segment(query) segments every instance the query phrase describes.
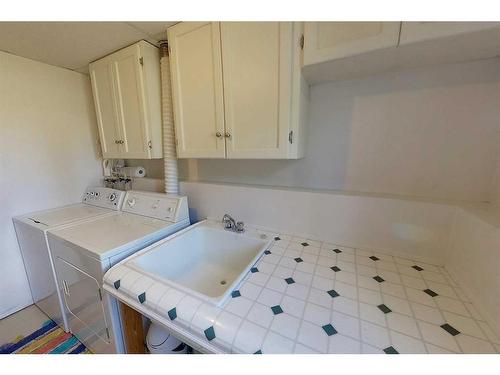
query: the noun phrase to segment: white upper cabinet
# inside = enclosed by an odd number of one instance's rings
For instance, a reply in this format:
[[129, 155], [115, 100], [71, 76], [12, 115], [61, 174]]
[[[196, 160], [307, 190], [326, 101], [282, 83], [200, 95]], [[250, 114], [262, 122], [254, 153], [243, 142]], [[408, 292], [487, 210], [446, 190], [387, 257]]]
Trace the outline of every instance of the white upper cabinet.
[[181, 23], [168, 29], [168, 36], [171, 53], [171, 65], [174, 109], [178, 158], [280, 159], [293, 159], [302, 157], [304, 150], [303, 128], [308, 98], [308, 86], [301, 78], [300, 66], [301, 50], [300, 45], [301, 25], [287, 22], [224, 22], [220, 23]]
[[500, 23], [496, 22], [403, 22], [401, 27], [400, 44], [401, 45], [427, 40], [468, 33], [479, 31], [491, 28], [498, 27]]
[[398, 42], [400, 27], [400, 22], [306, 22], [304, 33], [304, 52], [303, 65], [309, 65], [323, 62], [357, 55], [379, 49], [397, 46]]
[[146, 42], [142, 41], [105, 57], [89, 65], [90, 74], [103, 155], [104, 158], [126, 158], [141, 159], [162, 158], [162, 149], [161, 96], [159, 62], [159, 52], [157, 48]]
[[168, 29], [168, 36], [170, 52], [170, 59], [175, 128], [177, 143], [177, 154], [179, 158], [193, 158], [197, 157], [218, 158], [225, 158], [224, 115], [221, 46], [219, 22], [202, 22], [190, 23], [179, 24]]

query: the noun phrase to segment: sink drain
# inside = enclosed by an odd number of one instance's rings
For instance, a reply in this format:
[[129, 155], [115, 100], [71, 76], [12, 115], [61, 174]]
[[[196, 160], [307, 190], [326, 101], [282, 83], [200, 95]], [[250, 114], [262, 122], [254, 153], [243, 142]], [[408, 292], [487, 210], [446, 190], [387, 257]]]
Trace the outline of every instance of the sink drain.
[[221, 280], [220, 283], [222, 285], [226, 285], [227, 281], [225, 280]]

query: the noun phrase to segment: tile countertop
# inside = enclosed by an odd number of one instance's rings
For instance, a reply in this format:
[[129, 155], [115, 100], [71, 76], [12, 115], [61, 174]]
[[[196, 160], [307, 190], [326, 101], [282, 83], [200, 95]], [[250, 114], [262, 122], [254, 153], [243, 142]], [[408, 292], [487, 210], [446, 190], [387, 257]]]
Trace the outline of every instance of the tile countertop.
[[110, 294], [143, 314], [167, 327], [175, 336], [202, 352], [209, 353], [487, 353], [500, 352], [500, 341], [444, 268], [407, 259], [264, 230], [256, 227], [247, 227], [246, 234], [264, 236], [275, 240], [220, 308], [174, 288], [162, 284], [128, 267], [125, 260], [110, 269], [104, 277], [104, 287]]

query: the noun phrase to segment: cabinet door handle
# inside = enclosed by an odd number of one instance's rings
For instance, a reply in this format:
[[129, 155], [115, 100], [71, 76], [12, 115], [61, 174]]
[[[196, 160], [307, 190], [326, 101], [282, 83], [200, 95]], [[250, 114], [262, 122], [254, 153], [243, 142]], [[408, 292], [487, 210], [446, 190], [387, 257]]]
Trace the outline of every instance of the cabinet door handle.
[[222, 137], [222, 133], [218, 131], [219, 132], [215, 132], [217, 133], [215, 134], [217, 138], [221, 138]]
[[115, 144], [119, 144], [119, 140], [115, 140], [114, 142]]
[[225, 132], [224, 136], [227, 138], [231, 138], [231, 134], [229, 132]]

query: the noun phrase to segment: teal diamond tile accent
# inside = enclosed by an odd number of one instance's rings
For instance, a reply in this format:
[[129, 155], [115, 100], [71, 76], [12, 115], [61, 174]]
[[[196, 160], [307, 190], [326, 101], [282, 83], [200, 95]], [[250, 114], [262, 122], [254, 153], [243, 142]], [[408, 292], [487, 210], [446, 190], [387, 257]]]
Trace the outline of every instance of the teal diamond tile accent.
[[338, 333], [336, 329], [330, 324], [329, 324], [322, 326], [322, 327], [324, 331], [325, 331], [328, 336], [331, 336], [337, 333]]
[[390, 346], [382, 350], [387, 354], [399, 354], [399, 353], [394, 347]]
[[306, 242], [304, 242], [300, 244], [304, 247], [306, 247], [310, 245]]
[[236, 290], [231, 293], [232, 298], [240, 297], [241, 295], [240, 291], [238, 290]]
[[338, 297], [339, 295], [335, 290], [331, 290], [326, 292], [333, 298]]
[[291, 284], [295, 283], [294, 279], [290, 277], [291, 278], [287, 278], [284, 280], [288, 283], [286, 284]]
[[303, 262], [303, 260], [299, 257], [294, 259], [297, 263]]
[[339, 253], [343, 252], [341, 250], [337, 248], [338, 249], [335, 249], [331, 250], [338, 254]]
[[114, 282], [114, 285], [115, 289], [119, 289], [120, 288], [121, 280], [118, 280]]
[[266, 250], [263, 252], [267, 255], [271, 254], [271, 252], [272, 251]]
[[255, 352], [253, 353], [256, 354], [263, 354], [261, 350], [260, 349]]
[[282, 239], [278, 236], [277, 236], [275, 237], [274, 238], [275, 241], [279, 241]]
[[209, 341], [213, 340], [216, 336], [215, 337], [215, 332], [213, 326], [212, 326], [204, 330], [205, 335], [208, 340]]
[[258, 268], [256, 267], [254, 267], [250, 269], [251, 273], [254, 273], [259, 272]]
[[272, 306], [271, 309], [275, 315], [277, 315], [283, 313], [283, 311], [281, 307], [282, 306], [277, 305], [276, 306]]
[[138, 301], [139, 299], [140, 303], [144, 303], [146, 299], [146, 293], [144, 292], [138, 296]]
[[172, 309], [168, 311], [168, 315], [171, 320], [172, 320], [176, 319], [177, 315], [176, 310], [176, 308], [172, 308]]
[[342, 270], [340, 268], [336, 266], [331, 266], [333, 267], [329, 267], [335, 272], [338, 272]]

